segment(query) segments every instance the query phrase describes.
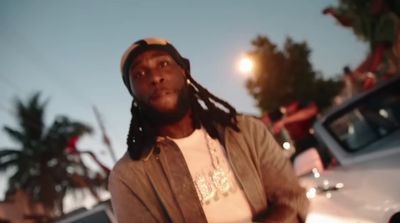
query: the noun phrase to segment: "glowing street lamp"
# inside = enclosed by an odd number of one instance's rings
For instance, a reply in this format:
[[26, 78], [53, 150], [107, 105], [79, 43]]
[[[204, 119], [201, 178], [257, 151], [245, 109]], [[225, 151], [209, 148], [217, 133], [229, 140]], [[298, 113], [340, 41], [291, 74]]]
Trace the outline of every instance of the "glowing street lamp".
[[240, 60], [239, 65], [239, 69], [241, 73], [246, 74], [248, 75], [252, 73], [254, 69], [254, 63], [253, 61], [250, 57], [246, 56], [248, 57], [244, 57]]

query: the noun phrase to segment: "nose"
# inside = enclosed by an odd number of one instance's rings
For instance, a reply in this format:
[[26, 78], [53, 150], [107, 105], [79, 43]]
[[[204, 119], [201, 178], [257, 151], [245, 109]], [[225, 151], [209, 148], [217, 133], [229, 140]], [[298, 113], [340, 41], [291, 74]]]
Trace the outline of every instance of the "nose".
[[151, 73], [151, 84], [153, 85], [157, 85], [163, 82], [164, 82], [164, 78], [162, 73], [156, 70], [152, 70]]

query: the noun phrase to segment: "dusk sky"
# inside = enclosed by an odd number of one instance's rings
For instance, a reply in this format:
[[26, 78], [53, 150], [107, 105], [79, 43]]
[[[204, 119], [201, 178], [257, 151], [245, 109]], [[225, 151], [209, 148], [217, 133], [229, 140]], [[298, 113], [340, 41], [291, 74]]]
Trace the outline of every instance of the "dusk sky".
[[[287, 36], [291, 36], [295, 41], [306, 41], [311, 49], [311, 60], [314, 68], [326, 77], [332, 77], [341, 73], [343, 66], [349, 65], [353, 68], [361, 62], [367, 53], [368, 47], [365, 43], [358, 41], [351, 31], [339, 26], [332, 17], [324, 16], [321, 12], [326, 6], [338, 4], [336, 0], [261, 0], [239, 1], [230, 0], [186, 1], [161, 1], [73, 0], [69, 1], [39, 0], [0, 0], [0, 126], [16, 126], [13, 104], [15, 98], [27, 99], [31, 94], [37, 91], [42, 92], [42, 100], [49, 100], [46, 112], [46, 123], [51, 125], [56, 115], [64, 115], [91, 125], [96, 130], [94, 134], [83, 138], [78, 144], [79, 148], [92, 149], [106, 165], [111, 167], [113, 163], [105, 147], [101, 142], [101, 134], [92, 109], [93, 105], [98, 106], [117, 156], [121, 157], [126, 149], [125, 143], [130, 119], [130, 111], [131, 97], [122, 82], [119, 67], [121, 55], [132, 42], [145, 37], [162, 37], [170, 40], [182, 55], [190, 59], [193, 77], [212, 92], [232, 104], [238, 111], [258, 115], [259, 111], [244, 86], [245, 78], [238, 70], [238, 62], [245, 52], [252, 49], [250, 42], [258, 35], [266, 35], [273, 42], [281, 46]], [[16, 145], [1, 131], [0, 136], [0, 147], [12, 147]], [[0, 174], [0, 200], [5, 186], [6, 177]]]

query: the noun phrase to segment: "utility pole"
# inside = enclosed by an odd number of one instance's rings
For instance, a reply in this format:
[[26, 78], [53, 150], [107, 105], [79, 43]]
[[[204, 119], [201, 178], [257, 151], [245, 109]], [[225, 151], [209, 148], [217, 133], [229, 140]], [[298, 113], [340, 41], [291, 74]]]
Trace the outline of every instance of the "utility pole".
[[103, 137], [103, 141], [106, 145], [108, 150], [114, 163], [115, 164], [117, 160], [113, 149], [109, 138], [107, 135], [101, 116], [96, 106], [93, 106], [94, 114], [95, 112], [96, 119], [100, 127]]

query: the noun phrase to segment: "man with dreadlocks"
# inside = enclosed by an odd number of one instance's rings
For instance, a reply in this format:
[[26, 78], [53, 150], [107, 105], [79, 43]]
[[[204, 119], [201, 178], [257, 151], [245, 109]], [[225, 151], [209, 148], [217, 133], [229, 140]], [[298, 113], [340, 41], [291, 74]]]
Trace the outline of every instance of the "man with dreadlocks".
[[237, 114], [234, 108], [226, 102], [213, 95], [193, 79], [190, 73], [189, 61], [180, 55], [172, 45], [163, 39], [147, 38], [136, 42], [128, 48], [122, 58], [121, 67], [123, 80], [133, 98], [131, 110], [132, 116], [127, 140], [128, 152], [118, 161], [110, 175], [109, 184], [114, 211], [120, 223], [139, 222], [247, 222], [255, 221], [274, 222], [304, 222], [308, 205], [304, 190], [299, 185], [290, 163], [283, 155], [282, 151], [261, 122], [253, 118]]

